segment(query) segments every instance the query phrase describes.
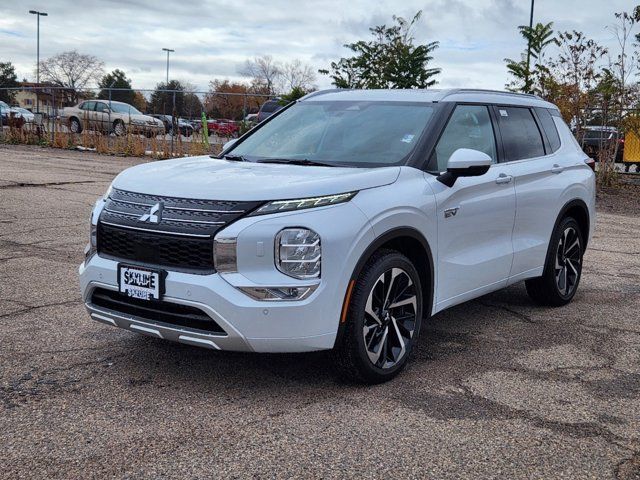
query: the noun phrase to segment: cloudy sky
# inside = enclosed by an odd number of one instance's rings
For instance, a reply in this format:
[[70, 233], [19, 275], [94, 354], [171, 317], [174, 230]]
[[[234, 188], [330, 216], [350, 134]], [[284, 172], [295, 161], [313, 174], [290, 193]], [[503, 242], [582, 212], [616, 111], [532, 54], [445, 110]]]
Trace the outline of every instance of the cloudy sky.
[[[505, 57], [517, 58], [524, 45], [517, 32], [517, 26], [528, 22], [530, 0], [378, 0], [374, 1], [354, 0], [304, 1], [300, 0], [183, 0], [167, 2], [160, 0], [0, 0], [0, 61], [13, 61], [20, 78], [33, 78], [36, 52], [36, 17], [27, 13], [31, 9], [46, 11], [50, 16], [41, 18], [41, 58], [72, 49], [95, 55], [104, 61], [107, 69], [122, 68], [132, 80], [134, 88], [152, 88], [165, 78], [166, 57], [161, 47], [176, 49], [171, 59], [171, 77], [189, 81], [204, 91], [212, 78], [239, 79], [238, 70], [246, 59], [266, 53], [283, 62], [298, 58], [318, 69], [349, 53], [342, 44], [368, 38], [368, 27], [390, 22], [393, 14], [409, 18], [422, 8], [424, 14], [414, 34], [417, 41], [440, 40], [440, 47], [435, 53], [434, 65], [444, 69], [439, 79], [441, 87], [503, 88], [507, 78], [503, 61]], [[604, 45], [613, 47], [615, 42], [607, 26], [614, 22], [613, 12], [633, 8], [634, 0], [536, 0], [535, 21], [553, 22], [557, 30], [581, 30]], [[318, 76], [318, 87], [328, 87], [330, 83], [326, 77]]]

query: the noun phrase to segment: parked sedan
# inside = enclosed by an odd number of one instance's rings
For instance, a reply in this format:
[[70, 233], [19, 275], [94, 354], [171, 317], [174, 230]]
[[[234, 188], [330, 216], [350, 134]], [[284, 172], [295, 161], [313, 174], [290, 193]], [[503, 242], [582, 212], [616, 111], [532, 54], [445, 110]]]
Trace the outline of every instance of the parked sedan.
[[[171, 115], [155, 114], [151, 114], [150, 116], [163, 122], [165, 134], [173, 135], [173, 131], [174, 119]], [[193, 133], [194, 129], [193, 125], [184, 119], [180, 118], [176, 118], [175, 121], [177, 124], [180, 134], [186, 137], [190, 137]]]
[[164, 126], [161, 121], [145, 115], [132, 106], [122, 102], [94, 100], [87, 100], [74, 107], [65, 108], [61, 115], [61, 119], [68, 124], [70, 130], [74, 133], [79, 133], [86, 129], [108, 133], [114, 132], [118, 137], [128, 133], [142, 134], [151, 137], [164, 133]]
[[0, 101], [0, 118], [2, 122], [2, 125], [8, 125], [10, 117], [21, 119], [28, 121], [25, 117], [24, 119], [18, 110], [24, 110], [17, 107], [10, 107], [5, 101]]
[[210, 134], [215, 134], [219, 136], [226, 137], [238, 137], [239, 128], [238, 124], [234, 120], [220, 119], [218, 120], [208, 120], [207, 123], [208, 129]]
[[35, 116], [33, 113], [26, 109], [21, 107], [13, 107], [11, 111], [15, 111], [17, 116], [19, 116], [24, 119], [26, 123], [33, 123], [35, 120]]

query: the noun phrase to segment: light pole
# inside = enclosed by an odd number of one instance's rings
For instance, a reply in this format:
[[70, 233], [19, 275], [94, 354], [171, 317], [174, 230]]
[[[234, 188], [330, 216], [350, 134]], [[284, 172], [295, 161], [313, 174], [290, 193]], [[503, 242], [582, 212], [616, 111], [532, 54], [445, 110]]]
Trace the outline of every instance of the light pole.
[[37, 16], [37, 68], [36, 91], [36, 97], [37, 101], [36, 110], [39, 114], [39, 94], [38, 89], [40, 81], [39, 80], [39, 41], [40, 37], [39, 33], [40, 17], [43, 16], [48, 16], [47, 12], [43, 12], [32, 10], [28, 12]]
[[166, 48], [162, 48], [162, 50], [167, 52], [167, 58], [166, 77], [166, 83], [168, 89], [169, 79], [169, 56], [170, 52], [174, 52], [176, 50]]
[[527, 65], [525, 83], [525, 89], [528, 90], [524, 93], [531, 93], [531, 89], [529, 85], [530, 79], [530, 69], [531, 47], [531, 37], [533, 24], [534, 8], [534, 0], [531, 0], [530, 18], [529, 25], [529, 34], [527, 50]]

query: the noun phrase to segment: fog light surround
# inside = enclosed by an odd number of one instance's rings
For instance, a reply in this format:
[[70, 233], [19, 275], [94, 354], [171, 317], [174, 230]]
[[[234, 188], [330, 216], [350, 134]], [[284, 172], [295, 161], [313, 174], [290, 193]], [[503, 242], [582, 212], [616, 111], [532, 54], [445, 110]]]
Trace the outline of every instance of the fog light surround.
[[293, 287], [289, 286], [273, 287], [239, 287], [240, 290], [254, 299], [264, 301], [299, 301], [305, 299], [318, 288], [318, 284], [313, 285], [297, 286]]
[[288, 276], [298, 279], [305, 279], [320, 278], [321, 268], [321, 240], [319, 234], [312, 230], [302, 227], [283, 228], [276, 236], [274, 244], [275, 248], [274, 257], [276, 266], [279, 271]]
[[214, 266], [217, 272], [224, 273], [233, 273], [237, 272], [237, 238], [219, 238], [214, 240], [213, 252], [214, 258]]

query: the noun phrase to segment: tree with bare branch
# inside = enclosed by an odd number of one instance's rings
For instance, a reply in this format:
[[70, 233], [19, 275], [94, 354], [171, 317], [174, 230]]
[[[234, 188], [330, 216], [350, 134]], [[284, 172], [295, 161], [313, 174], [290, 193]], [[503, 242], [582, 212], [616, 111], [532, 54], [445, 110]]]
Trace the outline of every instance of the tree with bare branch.
[[48, 82], [54, 85], [68, 88], [67, 94], [72, 101], [77, 102], [79, 93], [93, 83], [97, 84], [101, 79], [104, 74], [104, 63], [94, 56], [86, 54], [81, 54], [76, 50], [59, 53], [45, 60], [40, 63], [40, 77], [44, 82]]
[[274, 60], [272, 56], [268, 55], [264, 55], [262, 56], [256, 57], [252, 60], [246, 60], [244, 66], [240, 69], [239, 73], [244, 76], [252, 78], [253, 83], [263, 85], [269, 94], [274, 94], [277, 90], [279, 80], [282, 74], [282, 67], [280, 63]]
[[284, 88], [289, 91], [296, 89], [308, 92], [315, 89], [316, 74], [311, 66], [307, 64], [303, 64], [298, 58], [288, 63], [285, 63], [282, 67], [282, 80], [284, 84]]

